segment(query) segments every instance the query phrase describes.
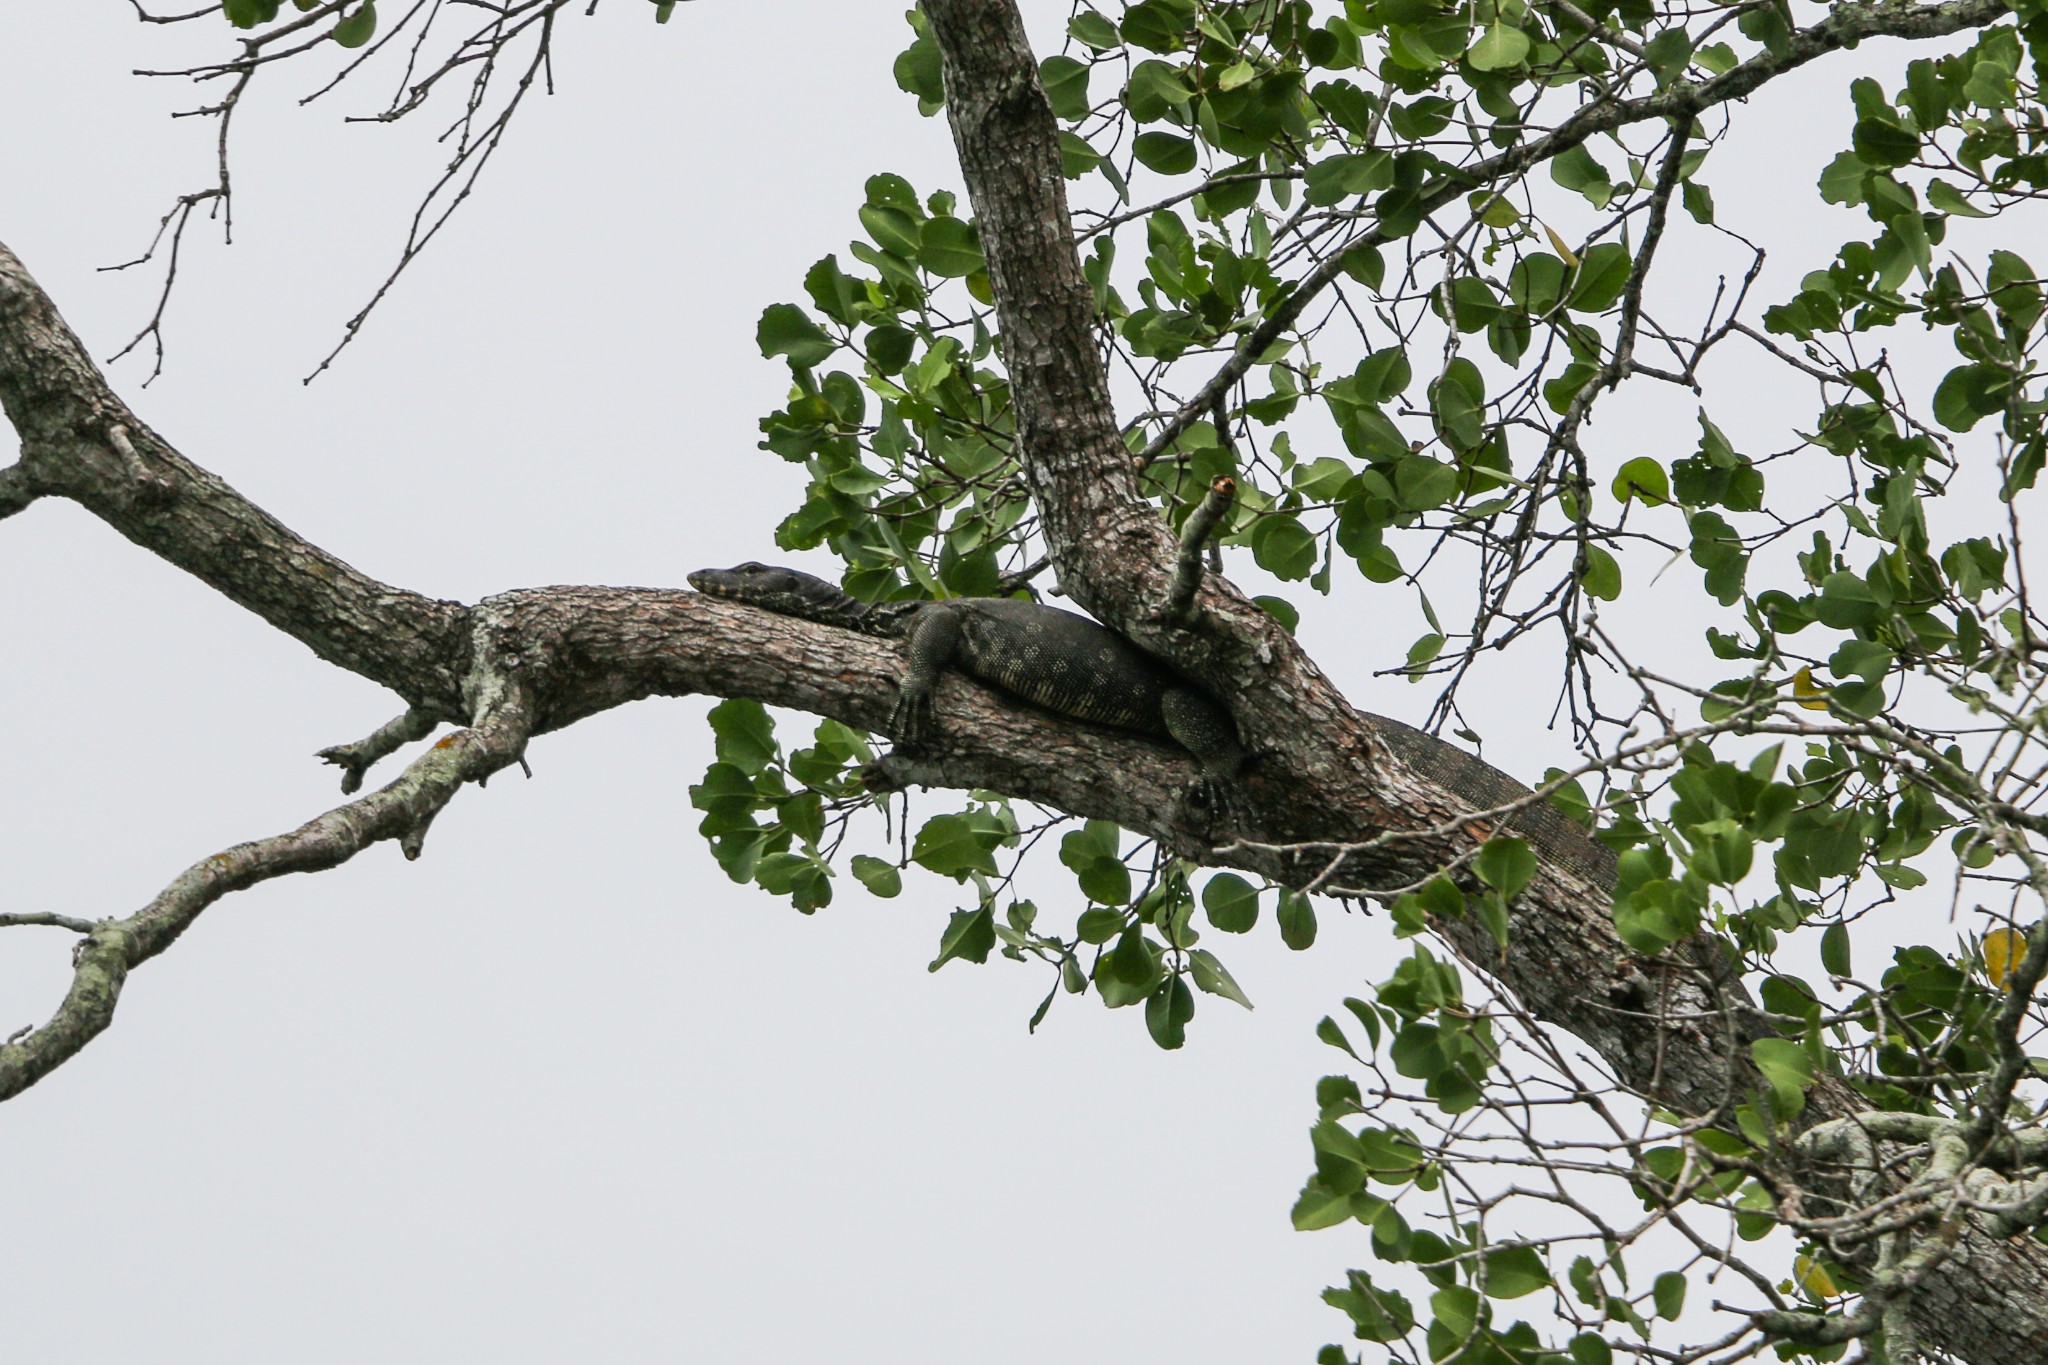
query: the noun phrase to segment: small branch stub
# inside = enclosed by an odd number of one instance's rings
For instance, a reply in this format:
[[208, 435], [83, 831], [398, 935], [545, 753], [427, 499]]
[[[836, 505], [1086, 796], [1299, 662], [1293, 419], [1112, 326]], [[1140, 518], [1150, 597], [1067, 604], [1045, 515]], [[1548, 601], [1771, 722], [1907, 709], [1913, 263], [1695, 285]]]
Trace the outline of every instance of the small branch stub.
[[340, 791], [350, 796], [360, 789], [364, 776], [370, 767], [405, 744], [427, 737], [437, 725], [435, 718], [417, 708], [410, 708], [400, 716], [380, 727], [365, 739], [320, 750], [315, 756], [344, 770]]
[[1175, 575], [1160, 617], [1169, 622], [1184, 619], [1191, 611], [1204, 569], [1204, 550], [1234, 499], [1236, 488], [1235, 480], [1226, 475], [1217, 477], [1202, 501], [1188, 517], [1181, 534]]
[[41, 496], [41, 490], [35, 487], [24, 465], [18, 463], [0, 469], [0, 519], [4, 519], [24, 509]]

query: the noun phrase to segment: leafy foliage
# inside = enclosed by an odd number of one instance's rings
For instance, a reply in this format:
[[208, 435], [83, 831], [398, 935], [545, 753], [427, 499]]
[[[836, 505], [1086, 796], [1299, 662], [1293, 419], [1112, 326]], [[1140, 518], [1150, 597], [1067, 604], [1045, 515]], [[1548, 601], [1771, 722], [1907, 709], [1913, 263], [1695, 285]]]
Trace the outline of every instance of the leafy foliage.
[[[1138, 389], [1127, 442], [1163, 515], [1178, 525], [1219, 475], [1241, 490], [1220, 538], [1230, 561], [1327, 595], [1343, 570], [1469, 602], [1464, 629], [1444, 629], [1432, 605], [1405, 672], [1441, 684], [1433, 716], [1447, 719], [1480, 653], [1551, 627], [1564, 642], [1561, 697], [1603, 790], [1556, 795], [1620, 853], [1613, 922], [1622, 943], [1654, 959], [1709, 933], [1756, 976], [1773, 1033], [1749, 1044], [1749, 1088], [1718, 1127], [1644, 1113], [1634, 1136], [1544, 1147], [1623, 1182], [1656, 1226], [1680, 1208], [1720, 1209], [1749, 1240], [1784, 1226], [1766, 1172], [1783, 1179], [1815, 1083], [1833, 1077], [1874, 1109], [1931, 1117], [1985, 1112], [1974, 1087], [2016, 1044], [1998, 1033], [2002, 993], [2027, 944], [2018, 906], [1992, 915], [1984, 948], [1899, 947], [1875, 982], [1850, 975], [1858, 918], [1928, 885], [1933, 854], [1975, 876], [2016, 857], [2010, 799], [1984, 755], [2029, 750], [2035, 627], [2015, 573], [2013, 530], [1939, 539], [1935, 504], [1952, 494], [2011, 503], [2040, 473], [2044, 401], [2032, 373], [2044, 298], [2033, 267], [2006, 247], [1948, 249], [1950, 226], [2024, 203], [2044, 173], [2027, 137], [2032, 16], [1983, 27], [1953, 52], [1911, 60], [1899, 88], [1853, 79], [1849, 143], [1818, 176], [1820, 199], [1863, 212], [1870, 226], [1778, 301], [1757, 301], [1764, 258], [1721, 231], [1706, 171], [1731, 126], [1694, 115], [1603, 124], [1574, 104], [1582, 82], [1647, 95], [1708, 91], [1731, 73], [1773, 77], [1796, 40], [1787, 11], [1753, 5], [1726, 22], [1655, 8], [1378, 0], [1327, 7], [1147, 0], [1116, 13], [1076, 6], [1065, 51], [1042, 62], [1105, 339]], [[1376, 1259], [1420, 1277], [1387, 1282], [1359, 1269], [1325, 1295], [1366, 1342], [1415, 1341], [1433, 1360], [1602, 1362], [1686, 1319], [1689, 1270], [1629, 1276], [1630, 1232], [1526, 1238], [1504, 1212], [1448, 1219], [1403, 1210], [1473, 1186], [1488, 1165], [1455, 1126], [1486, 1114], [1528, 1132], [1528, 1075], [1590, 1096], [1537, 1022], [1501, 1001], [1473, 1004], [1458, 969], [1418, 941], [1376, 993], [1320, 1032], [1379, 1078], [1323, 1082], [1298, 1227], [1364, 1226]], [[952, 195], [877, 175], [857, 213], [863, 237], [810, 270], [803, 302], [764, 313], [761, 349], [791, 366], [791, 400], [763, 423], [764, 445], [811, 476], [777, 544], [835, 553], [864, 599], [1024, 591], [1043, 549], [1016, 462], [1010, 406], [975, 230]], [[988, 799], [922, 827], [912, 861], [977, 886], [978, 904], [952, 916], [938, 959], [1038, 956], [1112, 1007], [1137, 1005], [1160, 1046], [1181, 1046], [1198, 990], [1242, 998], [1193, 925], [1243, 934], [1260, 920], [1261, 890], [1239, 875], [1139, 857], [1100, 821], [1067, 830], [1057, 844], [1078, 910], [1071, 935], [996, 908], [1033, 833]], [[1594, 451], [1583, 438], [1594, 406], [1628, 381], [1700, 390], [1710, 354], [1736, 343], [1820, 391], [1821, 405], [1791, 451], [1753, 455], [1710, 389], [1685, 415], [1698, 434], [1675, 453]], [[1624, 656], [1598, 611], [1642, 591], [1670, 553], [1696, 575], [1705, 652], [1735, 669], [1697, 685], [1633, 671], [1619, 697], [1594, 671]], [[1507, 837], [1397, 900], [1393, 920], [1409, 936], [1468, 917], [1511, 952], [1516, 898], [1539, 872], [1529, 845]], [[1842, 1354], [1828, 1322], [1884, 1333], [1843, 1306], [1844, 1261], [1807, 1259], [1767, 1337], [1818, 1359]], [[1685, 234], [1736, 272], [1691, 329], [1650, 322], [1659, 242]], [[1958, 359], [1924, 386], [1856, 339], [1909, 322], [1951, 342]], [[895, 76], [929, 114], [944, 102], [935, 47], [917, 14]], [[1311, 898], [1281, 887], [1273, 920], [1290, 948], [1315, 942]], [[1546, 1311], [1507, 1323], [1493, 1305], [1542, 1293]], [[1780, 964], [1801, 943], [1818, 946], [1821, 979]], [[1698, 712], [1689, 729], [1667, 719], [1675, 697]], [[1649, 732], [1626, 764], [1607, 745]], [[1532, 122], [1572, 131], [1532, 144]]]

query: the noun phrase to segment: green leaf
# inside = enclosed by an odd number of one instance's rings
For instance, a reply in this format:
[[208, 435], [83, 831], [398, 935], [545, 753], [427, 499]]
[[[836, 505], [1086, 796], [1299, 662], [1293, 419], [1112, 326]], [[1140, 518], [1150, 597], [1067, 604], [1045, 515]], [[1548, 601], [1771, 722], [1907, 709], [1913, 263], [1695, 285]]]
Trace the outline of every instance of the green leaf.
[[979, 872], [985, 875], [995, 875], [996, 869], [992, 851], [996, 838], [976, 830], [964, 815], [946, 814], [932, 818], [918, 832], [912, 844], [912, 860], [930, 870], [963, 882], [970, 873]]
[[1083, 139], [1069, 130], [1061, 130], [1060, 140], [1063, 174], [1068, 180], [1077, 179], [1100, 166], [1108, 165], [1103, 158]]
[[1887, 676], [1896, 660], [1896, 655], [1889, 647], [1874, 641], [1857, 639], [1847, 641], [1837, 648], [1828, 661], [1829, 670], [1838, 678], [1859, 677], [1866, 681], [1877, 682]]
[[1076, 873], [1078, 887], [1091, 901], [1108, 906], [1124, 906], [1131, 900], [1132, 888], [1128, 867], [1118, 859], [1096, 859]]
[[223, 0], [223, 12], [233, 26], [244, 29], [254, 28], [275, 18], [280, 6], [280, 0]]
[[[332, 32], [333, 39], [339, 46], [350, 49], [360, 48], [370, 41], [377, 27], [377, 17], [373, 0], [366, 0], [357, 10], [338, 21]], [[275, 12], [276, 6], [271, 4], [270, 9]]]
[[1259, 911], [1259, 891], [1236, 873], [1222, 872], [1213, 875], [1203, 888], [1202, 901], [1209, 922], [1219, 931], [1231, 933], [1246, 933], [1255, 926]]
[[1466, 60], [1475, 70], [1486, 71], [1503, 70], [1520, 66], [1531, 50], [1531, 40], [1521, 29], [1504, 25], [1497, 19], [1466, 51]]
[[1510, 935], [1511, 921], [1506, 902], [1501, 893], [1490, 889], [1473, 899], [1472, 908], [1476, 918], [1500, 948], [1506, 949]]
[[1524, 257], [1510, 270], [1508, 278], [1508, 295], [1517, 307], [1534, 316], [1548, 315], [1555, 307], [1565, 292], [1567, 268], [1561, 257], [1545, 252], [1535, 252]]
[[1617, 601], [1622, 589], [1622, 577], [1619, 563], [1612, 554], [1598, 545], [1589, 544], [1584, 547], [1584, 563], [1580, 570], [1580, 581], [1589, 595], [1603, 601]]
[[756, 791], [752, 775], [732, 763], [714, 762], [706, 771], [704, 783], [689, 788], [693, 807], [718, 815], [732, 817], [740, 824], [751, 826], [756, 800]]
[[919, 99], [921, 113], [934, 113], [942, 105], [944, 96], [941, 57], [935, 40], [920, 15], [911, 22], [917, 33], [910, 46], [896, 57], [892, 67], [892, 74], [899, 88]]
[[1316, 1026], [1316, 1036], [1320, 1041], [1344, 1051], [1361, 1061], [1363, 1060], [1350, 1045], [1341, 1028], [1331, 1017], [1325, 1016]]
[[900, 373], [913, 356], [916, 338], [909, 330], [893, 324], [882, 324], [873, 328], [866, 337], [866, 351], [869, 362], [879, 374], [888, 375]]
[[2043, 292], [2033, 269], [2024, 259], [2009, 251], [1995, 250], [1991, 253], [1987, 280], [1993, 306], [2018, 329], [2030, 332], [2041, 316], [2044, 306]]
[[1538, 870], [1537, 860], [1526, 841], [1516, 836], [1500, 835], [1488, 840], [1475, 856], [1473, 866], [1475, 874], [1487, 885], [1497, 890], [1504, 899], [1510, 899], [1528, 884]]
[[1707, 883], [1732, 887], [1751, 871], [1754, 857], [1754, 841], [1748, 829], [1740, 822], [1730, 819], [1718, 819], [1690, 826], [1687, 831], [1693, 841], [1693, 852], [1687, 860], [1687, 867]]
[[902, 883], [899, 869], [884, 860], [863, 854], [856, 854], [851, 860], [851, 872], [874, 895], [881, 898], [892, 898], [900, 894]]
[[831, 902], [832, 890], [829, 868], [812, 856], [786, 852], [763, 857], [756, 871], [756, 881], [772, 894], [790, 896], [793, 904], [801, 913], [810, 914]]
[[1394, 160], [1388, 152], [1375, 150], [1361, 153], [1346, 153], [1326, 157], [1309, 166], [1304, 177], [1304, 195], [1311, 205], [1332, 205], [1354, 196], [1385, 189], [1393, 183]]
[[2033, 487], [2044, 462], [2044, 457], [2048, 457], [2048, 444], [2038, 435], [2029, 440], [2014, 453], [2010, 470], [2001, 489], [2001, 498], [2008, 501], [2019, 492]]
[[1315, 566], [1317, 555], [1317, 540], [1293, 515], [1277, 513], [1261, 517], [1255, 524], [1250, 537], [1254, 558], [1258, 565], [1282, 580], [1293, 581], [1307, 578]]
[[1358, 397], [1365, 403], [1380, 403], [1405, 393], [1415, 378], [1415, 368], [1408, 363], [1407, 352], [1398, 346], [1390, 346], [1384, 350], [1375, 350], [1358, 363], [1358, 368], [1352, 371], [1352, 383], [1358, 386]]
[[1580, 144], [1554, 157], [1551, 162], [1551, 178], [1563, 188], [1579, 192], [1596, 208], [1604, 208], [1613, 195], [1613, 188], [1606, 171], [1584, 145]]
[[1277, 917], [1283, 942], [1289, 948], [1296, 951], [1305, 950], [1314, 944], [1317, 931], [1316, 917], [1308, 896], [1297, 890], [1283, 889], [1280, 895]]
[[1183, 1046], [1185, 1039], [1185, 1026], [1192, 1018], [1195, 1011], [1194, 996], [1185, 979], [1175, 974], [1159, 984], [1146, 1000], [1145, 1019], [1147, 1029], [1156, 1044], [1163, 1049], [1174, 1050]]
[[[857, 217], [871, 238], [889, 254], [907, 261], [916, 259], [921, 241], [918, 219], [901, 207], [871, 202], [857, 210]], [[854, 254], [861, 254], [857, 246]]]
[[1126, 984], [1137, 986], [1149, 986], [1156, 976], [1156, 959], [1145, 939], [1140, 924], [1131, 924], [1122, 933], [1115, 947], [1106, 959], [1112, 975]]
[[1304, 1187], [1289, 1216], [1296, 1231], [1312, 1231], [1340, 1225], [1351, 1220], [1351, 1194], [1334, 1191], [1312, 1178]]
[[1626, 503], [1632, 498], [1640, 498], [1646, 505], [1655, 506], [1672, 501], [1667, 471], [1664, 466], [1652, 457], [1641, 456], [1632, 459], [1623, 464], [1612, 482], [1611, 491], [1618, 502]]
[[1930, 206], [1942, 212], [1964, 217], [1981, 218], [1994, 216], [1991, 211], [1980, 208], [1971, 202], [1955, 187], [1943, 180], [1937, 178], [1930, 181], [1926, 188], [1926, 197]]
[[1063, 837], [1059, 856], [1062, 863], [1075, 873], [1079, 886], [1090, 900], [1102, 905], [1121, 906], [1130, 902], [1132, 891], [1129, 869], [1118, 856], [1121, 832], [1113, 822], [1090, 819], [1082, 829], [1072, 831]]
[[1479, 190], [1468, 196], [1468, 202], [1482, 225], [1498, 229], [1510, 228], [1522, 220], [1521, 211], [1510, 201], [1501, 194], [1492, 190]]
[[1574, 311], [1599, 313], [1610, 307], [1619, 299], [1627, 284], [1633, 269], [1633, 262], [1626, 248], [1616, 242], [1605, 242], [1591, 246], [1582, 257], [1579, 271], [1566, 306]]
[[1673, 1271], [1667, 1271], [1656, 1276], [1653, 1286], [1652, 1295], [1658, 1316], [1668, 1321], [1675, 1321], [1681, 1314], [1686, 1296], [1687, 1282], [1683, 1274]]
[[1185, 43], [1195, 26], [1196, 7], [1193, 0], [1144, 0], [1125, 11], [1120, 30], [1126, 42], [1159, 53], [1173, 53]]
[[1077, 920], [1076, 929], [1077, 936], [1084, 942], [1094, 945], [1104, 944], [1119, 936], [1127, 928], [1127, 917], [1121, 909], [1097, 906], [1084, 910]]
[[1074, 16], [1068, 23], [1068, 33], [1085, 46], [1099, 52], [1112, 50], [1119, 46], [1121, 41], [1113, 24], [1098, 11], [1086, 10]]
[[1695, 50], [1693, 61], [1714, 76], [1722, 75], [1731, 70], [1739, 63], [1739, 58], [1731, 46], [1725, 43], [1713, 43]]
[[759, 702], [746, 698], [730, 698], [712, 708], [708, 716], [715, 738], [715, 748], [720, 761], [731, 765], [750, 776], [760, 775], [777, 754], [773, 721]]
[[1998, 366], [1980, 363], [1956, 367], [1949, 371], [1938, 386], [1933, 399], [1934, 417], [1945, 427], [1958, 432], [1968, 432], [1982, 417], [2004, 411], [2014, 381], [2012, 373]]
[[1625, 903], [1618, 902], [1613, 910], [1617, 933], [1630, 948], [1651, 957], [1693, 933], [1697, 925], [1697, 911], [1679, 901], [1676, 892], [1676, 884], [1667, 879], [1656, 879], [1634, 888]]
[[1481, 1301], [1476, 1291], [1464, 1285], [1453, 1285], [1438, 1290], [1431, 1296], [1430, 1303], [1435, 1319], [1435, 1327], [1445, 1333], [1453, 1341], [1462, 1340], [1473, 1336], [1478, 1325]]
[[1217, 995], [1239, 1004], [1248, 1010], [1254, 1007], [1220, 961], [1206, 949], [1196, 948], [1189, 951], [1191, 972], [1195, 985], [1204, 992]]
[[1752, 1057], [1770, 1088], [1774, 1113], [1781, 1122], [1799, 1115], [1804, 1103], [1804, 1091], [1814, 1078], [1813, 1064], [1804, 1047], [1797, 1042], [1779, 1037], [1754, 1040], [1750, 1046]]
[[984, 268], [985, 262], [977, 236], [971, 225], [957, 218], [941, 217], [928, 220], [920, 230], [917, 253], [919, 261], [930, 273], [945, 278], [965, 278]]
[[1446, 641], [1442, 634], [1430, 633], [1421, 637], [1409, 648], [1406, 666], [1411, 682], [1422, 682], [1426, 676], [1426, 666], [1438, 657]]
[[1917, 158], [1921, 143], [1920, 135], [1908, 128], [1890, 111], [1883, 111], [1859, 119], [1854, 128], [1852, 140], [1856, 155], [1871, 168], [1887, 169], [1907, 165]]
[[1040, 68], [1041, 81], [1056, 118], [1069, 122], [1076, 122], [1087, 117], [1089, 112], [1088, 86], [1090, 66], [1065, 55], [1055, 55], [1045, 59]]
[[1704, 225], [1712, 225], [1715, 221], [1715, 211], [1711, 188], [1704, 184], [1688, 181], [1681, 186], [1681, 198], [1686, 211], [1697, 222]]
[[[1395, 491], [1402, 507], [1414, 511], [1426, 511], [1442, 506], [1456, 495], [1459, 477], [1458, 469], [1434, 458], [1417, 454], [1402, 460], [1395, 469]], [[1472, 413], [1472, 426], [1477, 425], [1477, 413]], [[1461, 424], [1456, 430], [1464, 433], [1467, 429]], [[1469, 446], [1477, 445], [1476, 440], [1463, 443]]]
[[1406, 1336], [1414, 1327], [1414, 1309], [1399, 1291], [1376, 1287], [1364, 1271], [1352, 1270], [1347, 1273], [1347, 1288], [1326, 1288], [1322, 1296], [1326, 1303], [1346, 1313], [1352, 1319], [1354, 1336], [1362, 1340], [1378, 1342], [1395, 1342]]
[[765, 309], [757, 327], [757, 342], [764, 358], [785, 355], [793, 367], [810, 370], [837, 350], [836, 343], [799, 308], [792, 304], [774, 304]]
[[1484, 1284], [1487, 1297], [1495, 1299], [1510, 1299], [1524, 1296], [1552, 1286], [1552, 1277], [1540, 1253], [1533, 1246], [1515, 1245], [1489, 1250], [1484, 1255]]
[[928, 970], [935, 972], [947, 962], [955, 959], [984, 964], [996, 941], [993, 905], [984, 904], [976, 909], [952, 912], [943, 934], [939, 954], [929, 965]]
[[1151, 122], [1165, 117], [1169, 109], [1184, 107], [1192, 101], [1192, 92], [1179, 68], [1162, 61], [1146, 60], [1135, 66], [1125, 86], [1123, 97], [1133, 116], [1141, 122]]
[[1848, 977], [1851, 973], [1851, 945], [1849, 931], [1845, 925], [1837, 923], [1830, 926], [1823, 932], [1820, 949], [1821, 959], [1825, 970], [1835, 977]]
[[1673, 24], [1654, 35], [1644, 47], [1643, 55], [1655, 74], [1660, 87], [1683, 75], [1691, 60], [1693, 39], [1682, 24]]
[[1821, 172], [1818, 183], [1821, 198], [1825, 202], [1844, 205], [1855, 205], [1865, 200], [1865, 178], [1871, 168], [1852, 151], [1842, 151]]
[[[2013, 107], [2016, 103], [2015, 71], [2008, 60], [1980, 60], [1975, 63], [1962, 91], [1968, 100], [1987, 109]], [[2039, 13], [2032, 7], [2018, 7], [2030, 21]]]
[[1252, 600], [1264, 611], [1275, 619], [1292, 635], [1299, 624], [1299, 611], [1285, 599], [1268, 595], [1256, 595]]
[[1161, 174], [1178, 175], [1193, 170], [1197, 162], [1197, 149], [1192, 139], [1163, 131], [1149, 131], [1136, 135], [1132, 149], [1138, 161], [1152, 170]]
[[1605, 1339], [1590, 1333], [1581, 1333], [1573, 1338], [1569, 1346], [1569, 1353], [1575, 1365], [1612, 1365], [1613, 1357], [1612, 1348]]

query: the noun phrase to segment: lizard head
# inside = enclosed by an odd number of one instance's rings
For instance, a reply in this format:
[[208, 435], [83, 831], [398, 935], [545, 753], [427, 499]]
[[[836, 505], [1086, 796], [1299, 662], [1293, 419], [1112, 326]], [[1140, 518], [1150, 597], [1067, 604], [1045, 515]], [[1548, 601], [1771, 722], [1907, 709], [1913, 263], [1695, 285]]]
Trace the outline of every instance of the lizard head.
[[836, 623], [854, 601], [832, 583], [801, 571], [749, 561], [728, 569], [703, 569], [688, 574], [688, 582], [700, 592], [782, 614]]

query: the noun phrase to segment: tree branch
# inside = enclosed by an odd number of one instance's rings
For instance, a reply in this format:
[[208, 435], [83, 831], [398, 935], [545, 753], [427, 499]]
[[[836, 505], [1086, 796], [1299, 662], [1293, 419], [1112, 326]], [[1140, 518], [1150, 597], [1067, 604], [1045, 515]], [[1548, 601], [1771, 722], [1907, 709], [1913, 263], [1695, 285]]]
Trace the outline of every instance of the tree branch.
[[26, 492], [69, 497], [125, 536], [191, 574], [314, 650], [320, 657], [386, 686], [438, 719], [463, 719], [467, 714], [459, 690], [467, 665], [466, 613], [461, 607], [381, 583], [300, 537], [209, 472], [188, 461], [147, 427], [108, 386], [100, 370], [18, 258], [0, 243], [0, 405], [22, 441], [21, 461], [0, 484], [0, 512]]
[[76, 933], [89, 933], [94, 926], [92, 921], [46, 912], [0, 913], [0, 927], [29, 926], [60, 927]]
[[1196, 592], [1202, 580], [1206, 547], [1235, 497], [1236, 482], [1228, 476], [1219, 476], [1183, 525], [1173, 580], [1161, 613], [1163, 619], [1174, 622], [1184, 621], [1192, 610]]
[[35, 487], [26, 470], [21, 464], [0, 468], [0, 520], [24, 510], [40, 496], [40, 491]]
[[503, 691], [500, 706], [479, 726], [455, 733], [416, 760], [399, 779], [375, 793], [336, 808], [290, 832], [237, 846], [199, 861], [173, 880], [147, 907], [129, 917], [88, 924], [75, 953], [72, 985], [48, 1023], [0, 1046], [0, 1101], [21, 1093], [75, 1055], [110, 1024], [127, 976], [134, 968], [167, 949], [209, 906], [231, 893], [289, 873], [319, 871], [339, 865], [378, 841], [399, 840], [408, 857], [417, 857], [426, 827], [465, 782], [477, 781], [517, 760], [524, 747], [528, 720], [518, 688]]

